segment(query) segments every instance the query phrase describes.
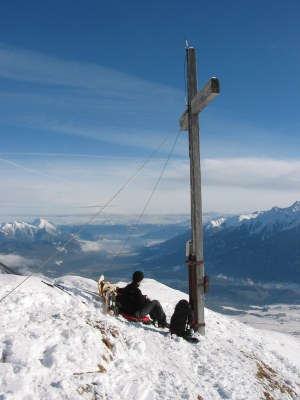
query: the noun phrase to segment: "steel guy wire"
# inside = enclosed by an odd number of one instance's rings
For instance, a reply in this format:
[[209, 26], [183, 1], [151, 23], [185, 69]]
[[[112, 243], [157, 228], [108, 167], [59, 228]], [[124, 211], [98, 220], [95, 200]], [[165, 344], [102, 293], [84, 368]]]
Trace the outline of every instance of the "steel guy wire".
[[166, 169], [167, 166], [172, 155], [177, 142], [181, 131], [179, 130], [176, 137], [169, 154], [161, 172], [155, 185], [138, 219], [136, 223], [132, 228], [128, 236], [121, 247], [119, 251], [112, 262], [109, 267], [110, 268], [113, 266], [125, 247], [130, 239], [133, 233], [138, 226], [148, 206], [151, 201], [158, 186]]
[[[98, 217], [105, 209], [134, 179], [150, 161], [159, 150], [162, 146], [173, 133], [169, 133], [162, 141], [152, 153], [136, 171], [120, 189], [105, 203], [105, 205], [100, 208], [97, 213], [96, 213], [83, 225], [81, 227], [75, 234], [72, 234], [70, 239], [69, 239], [61, 246], [51, 255], [43, 261], [41, 265], [34, 271], [30, 274], [17, 285], [1, 298], [0, 301], [1, 302], [11, 294], [31, 277], [39, 271], [43, 269], [55, 256], [61, 252], [81, 233], [83, 229]], [[177, 142], [178, 134], [176, 140]]]

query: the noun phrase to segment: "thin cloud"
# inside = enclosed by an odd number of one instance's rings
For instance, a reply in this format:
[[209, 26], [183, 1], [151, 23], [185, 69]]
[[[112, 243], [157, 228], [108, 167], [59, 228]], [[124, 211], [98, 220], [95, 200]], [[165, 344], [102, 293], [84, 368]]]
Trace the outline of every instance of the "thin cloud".
[[159, 101], [159, 96], [169, 97], [180, 94], [174, 89], [163, 85], [150, 82], [138, 78], [112, 69], [97, 65], [75, 61], [65, 60], [61, 61], [53, 57], [46, 56], [38, 53], [24, 50], [3, 45], [0, 45], [0, 76], [4, 78], [39, 84], [55, 85], [65, 87], [87, 89], [90, 94], [101, 93], [101, 96], [107, 103], [113, 99], [118, 100], [132, 100], [136, 103], [143, 99], [142, 105], [146, 103], [146, 99], [150, 97]]
[[[23, 270], [27, 270], [27, 267], [30, 267], [36, 264], [36, 260], [31, 259], [15, 254], [1, 254], [0, 252], [0, 261], [4, 262], [8, 266], [12, 268], [17, 267], [23, 266]], [[19, 267], [19, 272], [21, 272], [20, 269]]]
[[[178, 110], [178, 119], [184, 102], [183, 95], [177, 89], [145, 80], [111, 69], [102, 66], [69, 60], [62, 60], [40, 54], [11, 47], [0, 45], [0, 78], [5, 78], [5, 89], [0, 95], [0, 101], [2, 105], [0, 112], [2, 121], [8, 126], [22, 128], [31, 132], [73, 136], [115, 144], [127, 149], [132, 147], [146, 149], [153, 149], [165, 134], [177, 131], [178, 121], [173, 119], [174, 111]], [[23, 83], [18, 91], [14, 86], [10, 86], [11, 81], [18, 81]]]
[[30, 173], [31, 173], [55, 180], [62, 181], [64, 181], [65, 180], [58, 176], [54, 176], [46, 173], [40, 172], [41, 171], [35, 169], [29, 168], [18, 163], [13, 162], [9, 160], [2, 158], [0, 158], [0, 161], [13, 166], [17, 168], [21, 169]]
[[[54, 153], [32, 152], [0, 152], [1, 157], [2, 156], [17, 156], [33, 158], [38, 157], [45, 157], [66, 158], [81, 158], [102, 159], [109, 159], [114, 160], [121, 159], [125, 159], [126, 157], [115, 156], [95, 155], [89, 154], [67, 153]], [[127, 157], [130, 158], [132, 157]]]

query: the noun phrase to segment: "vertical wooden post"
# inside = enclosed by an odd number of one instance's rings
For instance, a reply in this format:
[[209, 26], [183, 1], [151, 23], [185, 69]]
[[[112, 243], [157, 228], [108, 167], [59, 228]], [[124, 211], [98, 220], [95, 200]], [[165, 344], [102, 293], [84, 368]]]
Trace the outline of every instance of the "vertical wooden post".
[[197, 77], [196, 50], [193, 48], [187, 48], [187, 67], [188, 89], [188, 120], [189, 142], [190, 168], [191, 204], [192, 247], [191, 248], [192, 253], [189, 257], [188, 263], [189, 265], [189, 293], [191, 305], [195, 315], [195, 325], [194, 329], [205, 336], [204, 307], [204, 272], [203, 249], [202, 209], [201, 186], [200, 148], [199, 125], [198, 114], [191, 114], [191, 102], [197, 93]]

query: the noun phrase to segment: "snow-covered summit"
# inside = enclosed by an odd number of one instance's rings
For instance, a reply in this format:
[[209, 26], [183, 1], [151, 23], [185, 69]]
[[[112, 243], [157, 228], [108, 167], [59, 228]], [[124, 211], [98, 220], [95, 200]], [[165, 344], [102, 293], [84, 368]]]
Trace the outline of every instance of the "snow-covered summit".
[[[42, 283], [40, 278], [31, 278], [0, 303], [1, 318], [0, 323], [0, 398], [4, 400], [37, 399], [91, 399], [122, 400], [128, 398], [135, 400], [214, 399], [295, 399], [300, 397], [300, 365], [296, 355], [288, 357], [291, 344], [295, 345], [297, 339], [282, 334], [280, 341], [225, 316], [206, 310], [206, 337], [199, 336], [199, 344], [190, 344], [179, 338], [171, 337], [167, 330], [127, 322], [121, 317], [112, 317], [104, 313], [104, 306], [96, 292], [97, 283], [91, 280], [73, 276], [59, 278], [56, 282], [64, 285], [66, 291]], [[176, 303], [187, 295], [146, 278], [141, 287], [142, 291], [151, 298], [157, 298], [162, 304], [169, 319]], [[0, 279], [0, 298], [25, 278], [4, 274]]]
[[2, 236], [18, 238], [33, 238], [37, 232], [38, 228], [32, 225], [25, 222], [13, 221], [15, 222], [6, 223], [2, 225], [0, 225], [0, 234], [2, 234]]
[[296, 201], [294, 204], [287, 208], [290, 212], [295, 212], [293, 213], [300, 212], [300, 201]]
[[53, 224], [42, 218], [38, 219], [36, 219], [32, 224], [32, 225], [37, 227], [37, 228], [45, 231], [49, 233], [55, 233], [56, 231], [56, 226]]
[[244, 223], [252, 220], [258, 217], [260, 213], [261, 212], [255, 212], [257, 213], [248, 214], [237, 216], [231, 216], [227, 218], [223, 217], [213, 220], [212, 220], [207, 223], [205, 228], [208, 230], [211, 229], [235, 228], [235, 227], [239, 226]]
[[57, 234], [56, 226], [44, 219], [39, 219], [31, 223], [22, 222], [16, 221], [11, 222], [0, 225], [0, 237], [20, 239], [34, 239], [38, 235], [45, 234], [53, 235]]
[[224, 229], [230, 229], [244, 226], [250, 233], [260, 233], [262, 232], [266, 235], [275, 231], [273, 230], [280, 231], [286, 230], [300, 225], [300, 201], [296, 201], [294, 204], [286, 208], [274, 207], [270, 210], [266, 211], [258, 211], [249, 214], [237, 216], [231, 216], [227, 218], [221, 218], [209, 221], [206, 225], [205, 228], [207, 232], [215, 232]]

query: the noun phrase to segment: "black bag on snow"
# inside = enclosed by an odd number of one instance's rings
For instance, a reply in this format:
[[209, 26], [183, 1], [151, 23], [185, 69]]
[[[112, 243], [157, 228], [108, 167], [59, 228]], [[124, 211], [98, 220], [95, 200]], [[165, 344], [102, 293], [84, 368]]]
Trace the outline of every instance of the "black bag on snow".
[[175, 334], [178, 336], [185, 337], [188, 331], [188, 327], [192, 324], [194, 318], [193, 313], [193, 312], [189, 303], [187, 300], [180, 300], [175, 307], [175, 309], [170, 322], [170, 330], [171, 334]]

